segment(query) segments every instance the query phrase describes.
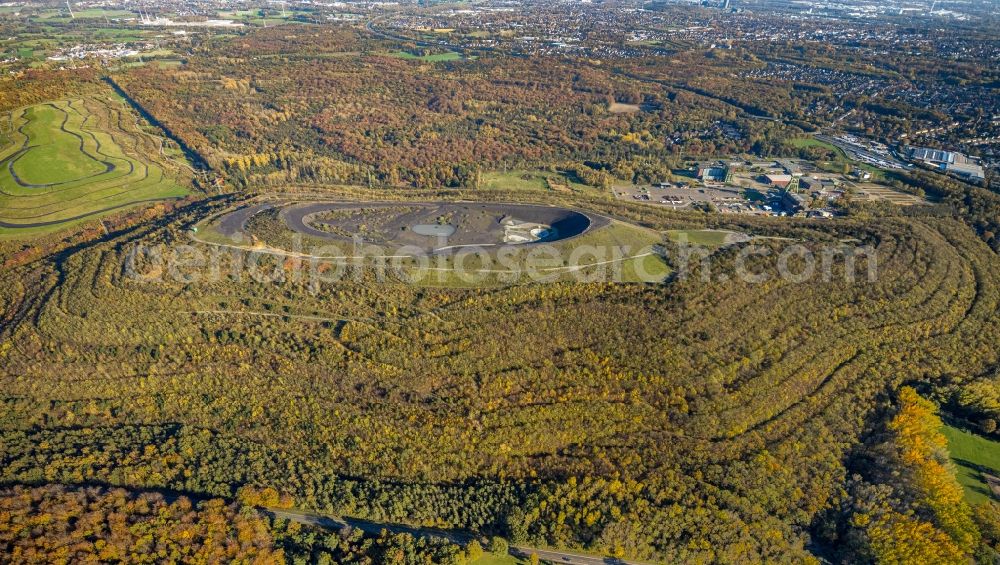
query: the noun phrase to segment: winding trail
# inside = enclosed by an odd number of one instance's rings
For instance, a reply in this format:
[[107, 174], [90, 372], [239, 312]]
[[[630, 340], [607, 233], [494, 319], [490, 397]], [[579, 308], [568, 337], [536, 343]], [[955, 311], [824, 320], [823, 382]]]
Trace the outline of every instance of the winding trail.
[[[24, 188], [49, 188], [83, 181], [111, 173], [115, 171], [116, 165], [108, 161], [103, 161], [86, 150], [83, 136], [66, 128], [70, 113], [51, 102], [45, 105], [65, 115], [59, 127], [60, 131], [79, 140], [79, 152], [88, 158], [104, 166], [105, 170], [86, 176], [61, 182], [37, 184], [28, 183], [18, 176], [14, 168], [15, 164], [35, 146], [29, 145], [31, 137], [23, 130], [30, 122], [30, 120], [21, 125], [17, 130], [25, 139], [22, 149], [8, 160], [7, 167], [12, 179], [20, 186]], [[101, 151], [101, 142], [94, 137], [98, 154], [105, 155]]]
[[[9, 113], [10, 120], [24, 121], [17, 129], [11, 124], [12, 131], [22, 136], [9, 149], [15, 151], [0, 162], [9, 174], [5, 186], [0, 186], [0, 230], [19, 230], [57, 227], [138, 205], [178, 200], [182, 197], [172, 179], [166, 177], [158, 164], [142, 161], [141, 153], [152, 148], [140, 144], [141, 138], [125, 130], [107, 130], [101, 126], [103, 118], [108, 117], [113, 127], [115, 109], [95, 99], [99, 105], [96, 110], [87, 107], [83, 98], [44, 103]], [[56, 135], [71, 135], [76, 142], [63, 138], [59, 149], [100, 164], [103, 170], [73, 179], [41, 184], [33, 183], [18, 174], [15, 164], [31, 150], [44, 144], [34, 144], [31, 135], [37, 135], [44, 128]], [[41, 116], [28, 114], [28, 109], [38, 106], [46, 112]], [[40, 119], [42, 124], [30, 125]], [[124, 145], [120, 141], [135, 142]], [[49, 163], [42, 161], [43, 167]]]
[[[276, 518], [329, 530], [338, 531], [348, 527], [355, 528], [371, 535], [378, 535], [383, 531], [399, 534], [404, 533], [419, 537], [444, 539], [452, 543], [464, 545], [479, 537], [471, 533], [458, 530], [448, 530], [373, 522], [351, 518], [343, 518], [330, 516], [299, 510], [271, 508], [265, 508], [264, 511]], [[642, 565], [637, 561], [628, 561], [616, 558], [521, 545], [509, 547], [509, 552], [512, 556], [525, 558], [535, 553], [542, 560], [570, 565]]]
[[128, 202], [115, 206], [92, 211], [73, 217], [50, 221], [29, 223], [10, 223], [0, 220], [0, 227], [17, 229], [47, 227], [72, 222], [89, 217], [120, 209], [130, 207], [139, 204], [168, 201], [173, 201], [180, 200], [182, 197], [164, 197]]

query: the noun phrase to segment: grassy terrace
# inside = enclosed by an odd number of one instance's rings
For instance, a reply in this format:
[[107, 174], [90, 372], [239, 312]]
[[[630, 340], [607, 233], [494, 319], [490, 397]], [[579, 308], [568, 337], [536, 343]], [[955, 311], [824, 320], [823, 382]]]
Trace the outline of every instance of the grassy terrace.
[[717, 230], [670, 230], [668, 233], [669, 238], [676, 242], [681, 242], [693, 245], [699, 245], [709, 247], [719, 247], [727, 242], [727, 237], [732, 233], [727, 231]]
[[40, 105], [25, 109], [23, 116], [26, 122], [20, 131], [28, 137], [29, 148], [17, 157], [11, 159], [9, 173], [14, 174], [26, 184], [39, 186], [68, 183], [77, 179], [95, 176], [105, 171], [106, 167], [100, 157], [88, 153], [81, 145], [81, 140], [78, 133], [70, 129], [62, 129], [62, 122], [68, 115], [65, 108], [54, 105]]
[[547, 190], [566, 191], [570, 190], [577, 191], [596, 190], [591, 187], [574, 180], [562, 172], [551, 172], [547, 171], [518, 169], [509, 171], [495, 171], [483, 173], [482, 188], [496, 190]]
[[51, 102], [15, 110], [3, 122], [3, 147], [0, 151], [0, 237], [17, 236], [51, 231], [113, 211], [147, 202], [184, 196], [188, 191], [185, 178], [189, 172], [184, 163], [167, 156], [171, 152], [163, 146], [164, 140], [143, 131], [137, 120], [121, 99], [103, 93], [91, 97]]
[[966, 497], [971, 503], [979, 503], [986, 502], [994, 498], [984, 475], [1000, 476], [1000, 443], [962, 429], [950, 426], [946, 426], [941, 430], [948, 440], [950, 454], [957, 467], [958, 473], [958, 479], [965, 489]]
[[833, 144], [816, 139], [812, 137], [804, 137], [791, 139], [786, 142], [791, 146], [799, 149], [804, 148], [817, 147], [826, 149], [832, 151], [842, 158], [847, 159], [847, 156], [844, 151]]

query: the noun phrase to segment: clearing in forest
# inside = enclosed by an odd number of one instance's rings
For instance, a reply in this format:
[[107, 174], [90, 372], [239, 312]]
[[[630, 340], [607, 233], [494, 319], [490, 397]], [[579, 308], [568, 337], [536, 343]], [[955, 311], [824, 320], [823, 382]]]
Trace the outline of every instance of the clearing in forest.
[[964, 487], [967, 500], [973, 503], [980, 503], [992, 500], [1000, 500], [1000, 493], [994, 486], [997, 482], [996, 477], [1000, 476], [1000, 443], [972, 432], [951, 426], [944, 426], [942, 432], [948, 440], [950, 455], [956, 466], [958, 482]]

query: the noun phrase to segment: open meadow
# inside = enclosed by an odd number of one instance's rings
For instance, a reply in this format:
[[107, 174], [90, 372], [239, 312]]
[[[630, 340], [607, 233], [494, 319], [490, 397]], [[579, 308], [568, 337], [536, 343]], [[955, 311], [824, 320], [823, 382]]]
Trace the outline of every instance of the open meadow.
[[957, 427], [945, 426], [942, 433], [948, 438], [950, 455], [957, 468], [957, 476], [965, 491], [967, 499], [972, 502], [981, 503], [997, 498], [1000, 493], [1000, 442], [996, 441]]

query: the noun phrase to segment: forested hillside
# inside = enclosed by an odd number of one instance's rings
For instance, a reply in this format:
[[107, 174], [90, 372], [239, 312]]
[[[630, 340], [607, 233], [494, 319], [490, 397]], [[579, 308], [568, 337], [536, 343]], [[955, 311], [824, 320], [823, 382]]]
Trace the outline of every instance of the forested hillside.
[[[670, 561], [696, 559], [804, 558], [810, 530], [824, 514], [844, 502], [848, 455], [883, 418], [882, 402], [903, 382], [958, 386], [992, 369], [997, 352], [998, 259], [965, 223], [947, 216], [901, 216], [823, 224], [762, 222], [741, 228], [788, 235], [809, 246], [849, 239], [877, 246], [878, 278], [848, 283], [840, 269], [830, 281], [749, 283], [719, 276], [734, 270], [737, 248], [717, 252], [710, 276], [675, 280], [664, 286], [572, 283], [464, 290], [424, 288], [364, 280], [341, 282], [317, 294], [291, 277], [271, 283], [135, 281], [122, 275], [129, 242], [177, 242], [183, 220], [207, 213], [197, 207], [162, 225], [133, 230], [117, 240], [83, 247], [50, 264], [16, 269], [5, 275], [4, 403], [2, 481], [23, 483], [90, 481], [233, 497], [242, 485], [272, 486], [306, 507], [358, 517], [503, 533], [514, 540], [595, 549], [623, 556]], [[664, 229], [685, 216], [620, 204], [606, 211]], [[774, 254], [755, 256], [754, 271], [771, 272], [785, 240], [766, 242]], [[343, 319], [339, 323], [308, 320], [310, 314]], [[975, 546], [964, 540], [955, 546], [965, 555]], [[607, 207], [597, 199], [579, 205]]]
[[258, 518], [241, 516], [235, 507], [218, 500], [195, 503], [184, 497], [171, 501], [156, 493], [134, 494], [122, 489], [68, 489], [50, 486], [37, 488], [16, 488], [0, 490], [0, 557], [6, 562], [127, 562], [131, 563], [178, 562], [279, 562], [285, 558], [275, 547], [266, 523]]
[[388, 532], [366, 537], [361, 530], [348, 529], [332, 533], [265, 516], [251, 507], [216, 499], [194, 500], [184, 496], [166, 496], [157, 492], [131, 491], [119, 488], [43, 486], [34, 488], [16, 487], [0, 490], [0, 558], [9, 563], [59, 563], [82, 562], [120, 563], [248, 563], [269, 564], [289, 562], [338, 563], [466, 563], [469, 556], [455, 544]]
[[[33, 171], [66, 176], [86, 188], [101, 170], [138, 175], [158, 162], [180, 179], [170, 200], [128, 212], [103, 206], [138, 185], [130, 180], [75, 194], [53, 181], [17, 182], [25, 197], [52, 199], [14, 209], [32, 230], [42, 208], [93, 196], [88, 214], [62, 213], [73, 228], [0, 242], [0, 562], [469, 563], [482, 556], [478, 540], [494, 539], [499, 561], [509, 545], [595, 553], [617, 560], [666, 563], [994, 563], [1000, 560], [1000, 503], [986, 485], [977, 498], [965, 496], [949, 454], [942, 423], [998, 438], [1000, 404], [1000, 195], [940, 171], [892, 164], [876, 170], [813, 131], [850, 113], [853, 133], [908, 135], [918, 113], [926, 126], [952, 119], [934, 110], [853, 92], [857, 76], [899, 81], [906, 68], [987, 90], [997, 73], [957, 63], [951, 71], [917, 61], [916, 51], [873, 60], [877, 40], [848, 58], [819, 41], [773, 40], [768, 57], [748, 46], [628, 40], [606, 59], [556, 54], [547, 43], [528, 55], [509, 46], [516, 36], [421, 27], [413, 40], [377, 31], [376, 21], [314, 22], [173, 36], [174, 65], [108, 64], [93, 57], [64, 70], [27, 68], [0, 80], [4, 172], [14, 179], [22, 153], [43, 146]], [[549, 280], [519, 278], [479, 264], [487, 282], [458, 279], [459, 247], [530, 253], [555, 250], [622, 253], [583, 265], [557, 256]], [[769, 206], [796, 196], [771, 179], [808, 170], [823, 210], [779, 212]], [[437, 284], [382, 276], [375, 267], [395, 258], [411, 266], [426, 258]], [[596, 266], [634, 270], [648, 258], [664, 269], [653, 279], [583, 277]], [[32, 143], [24, 129], [37, 122], [72, 151]], [[387, 250], [390, 242], [431, 241], [426, 257]], [[847, 110], [833, 86], [803, 82], [804, 75], [851, 87]], [[705, 181], [710, 170], [746, 173], [741, 183]], [[370, 257], [303, 243], [376, 247]], [[807, 58], [818, 65], [787, 77], [782, 66]], [[985, 486], [994, 470], [964, 462]], [[130, 157], [108, 162], [112, 149], [112, 134]], [[47, 104], [44, 121], [17, 112]], [[454, 34], [479, 47], [450, 51]], [[910, 207], [870, 196], [900, 193]], [[294, 512], [312, 527], [278, 517], [278, 510]], [[684, 24], [684, 33], [707, 34], [708, 27]]]
[[[226, 171], [233, 183], [275, 186], [294, 181], [332, 181], [396, 185], [477, 187], [482, 171], [564, 163], [586, 174], [610, 173], [622, 179], [663, 177], [681, 153], [711, 155], [746, 152], [766, 138], [777, 148], [781, 126], [770, 122], [740, 122], [749, 133], [737, 140], [720, 135], [716, 122], [735, 118], [741, 109], [708, 97], [635, 80], [606, 67], [544, 57], [514, 60], [497, 57], [441, 63], [426, 63], [390, 56], [391, 44], [345, 28], [284, 28], [267, 30], [205, 50], [179, 70], [140, 69], [120, 79], [124, 88], [214, 165]], [[639, 105], [636, 113], [616, 113], [609, 110], [615, 101]]]

